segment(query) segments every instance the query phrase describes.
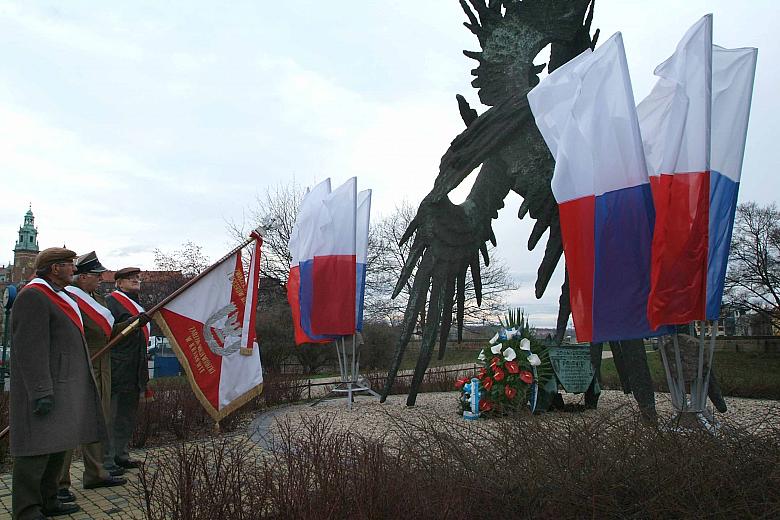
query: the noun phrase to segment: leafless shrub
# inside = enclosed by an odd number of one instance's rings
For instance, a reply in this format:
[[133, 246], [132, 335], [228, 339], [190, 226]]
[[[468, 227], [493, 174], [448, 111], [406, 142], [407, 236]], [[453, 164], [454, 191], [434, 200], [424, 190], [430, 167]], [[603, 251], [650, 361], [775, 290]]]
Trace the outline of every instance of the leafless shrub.
[[702, 432], [678, 432], [646, 427], [631, 414], [519, 414], [488, 422], [454, 424], [447, 417], [432, 415], [413, 420], [401, 417], [387, 428], [400, 434], [365, 437], [337, 428], [331, 419], [316, 416], [295, 427], [290, 421], [279, 424], [280, 434], [268, 453], [241, 442], [217, 441], [172, 448], [153, 465], [144, 466], [137, 482], [147, 519], [176, 518], [397, 518], [401, 517], [466, 518], [477, 514], [493, 517], [526, 518], [583, 518], [778, 517], [780, 510], [780, 418], [776, 411], [761, 419], [762, 428], [731, 424], [716, 437]]
[[[163, 378], [155, 381], [154, 388], [155, 394], [154, 399], [139, 405], [138, 418], [131, 445], [136, 448], [162, 445], [172, 441], [190, 440], [207, 437], [216, 432], [213, 420], [205, 410], [192, 391], [187, 381], [182, 378]], [[246, 420], [247, 415], [253, 415], [263, 408], [301, 400], [304, 392], [303, 380], [294, 375], [267, 374], [263, 393], [246, 404], [221, 421], [219, 431], [223, 432], [232, 432]]]
[[279, 404], [286, 403], [296, 402], [301, 400], [303, 396], [305, 379], [296, 374], [288, 374], [268, 373], [265, 378], [263, 394], [266, 406], [275, 406]]

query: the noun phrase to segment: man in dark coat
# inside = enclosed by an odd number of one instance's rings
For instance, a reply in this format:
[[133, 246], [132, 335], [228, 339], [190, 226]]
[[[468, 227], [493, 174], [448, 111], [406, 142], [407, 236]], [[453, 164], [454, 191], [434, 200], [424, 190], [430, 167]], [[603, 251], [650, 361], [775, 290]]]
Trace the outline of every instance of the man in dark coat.
[[148, 373], [146, 353], [149, 334], [148, 317], [138, 302], [140, 287], [140, 268], [129, 267], [118, 270], [114, 275], [117, 289], [106, 297], [106, 303], [117, 323], [137, 318], [142, 326], [134, 330], [112, 348], [111, 355], [111, 447], [108, 456], [113, 456], [114, 464], [124, 468], [137, 468], [140, 462], [130, 459], [128, 445], [135, 427], [140, 394], [145, 393], [148, 380]]
[[[75, 262], [76, 271], [71, 284], [64, 289], [78, 303], [84, 325], [84, 333], [91, 357], [104, 348], [110, 338], [118, 333], [129, 324], [125, 323], [116, 324], [106, 305], [105, 299], [96, 291], [103, 272], [108, 271], [100, 262], [95, 252], [93, 251], [77, 258]], [[104, 448], [107, 443], [98, 442], [81, 446], [84, 468], [82, 482], [85, 489], [123, 485], [128, 481], [119, 476], [125, 470], [120, 468], [113, 474], [104, 468]], [[92, 361], [94, 374], [101, 399], [103, 416], [107, 422], [110, 416], [111, 382], [110, 352], [106, 352]], [[70, 471], [72, 452], [70, 449], [66, 454], [59, 485], [58, 498], [63, 502], [76, 500], [69, 488], [71, 484]]]
[[11, 356], [10, 411], [10, 452], [14, 458], [12, 493], [12, 514], [14, 519], [42, 518], [72, 513], [81, 509], [75, 504], [65, 504], [57, 499], [58, 478], [62, 469], [65, 452], [79, 445], [99, 441], [105, 437], [105, 425], [88, 350], [83, 334], [83, 323], [76, 303], [62, 290], [70, 281], [74, 271], [73, 259], [77, 254], [64, 248], [49, 248], [40, 252], [35, 260], [36, 278], [27, 284], [14, 303], [11, 320], [14, 347]]

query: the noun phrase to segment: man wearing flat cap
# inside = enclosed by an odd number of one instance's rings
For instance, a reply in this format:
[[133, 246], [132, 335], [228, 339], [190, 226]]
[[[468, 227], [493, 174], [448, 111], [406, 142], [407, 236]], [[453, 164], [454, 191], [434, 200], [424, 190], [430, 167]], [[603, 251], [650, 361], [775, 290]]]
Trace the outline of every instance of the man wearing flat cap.
[[10, 409], [10, 451], [14, 458], [12, 493], [12, 514], [14, 519], [42, 518], [72, 513], [81, 509], [75, 504], [62, 503], [57, 497], [58, 483], [66, 451], [80, 445], [99, 441], [105, 437], [105, 427], [100, 400], [84, 335], [84, 326], [77, 304], [62, 289], [71, 282], [74, 271], [74, 252], [64, 248], [49, 248], [40, 252], [35, 261], [36, 277], [21, 290], [13, 306], [11, 321], [14, 347], [11, 358]]
[[[104, 348], [110, 338], [123, 329], [127, 324], [117, 324], [108, 308], [102, 295], [96, 292], [103, 273], [108, 270], [100, 263], [95, 252], [93, 251], [77, 258], [75, 262], [75, 272], [71, 284], [64, 289], [78, 304], [84, 325], [84, 333], [91, 357]], [[107, 442], [99, 442], [81, 446], [84, 463], [84, 470], [82, 482], [85, 489], [115, 486], [125, 484], [127, 479], [119, 477], [125, 471], [120, 468], [112, 474], [103, 467]], [[101, 399], [103, 416], [107, 423], [110, 417], [111, 379], [110, 352], [106, 352], [99, 357], [93, 360], [93, 371]], [[62, 501], [71, 501], [76, 499], [70, 491], [70, 467], [72, 451], [67, 451], [59, 484], [58, 498]]]
[[117, 289], [106, 298], [107, 305], [117, 323], [140, 318], [140, 325], [112, 348], [111, 357], [111, 443], [109, 454], [115, 464], [126, 469], [139, 467], [138, 461], [130, 460], [128, 445], [135, 427], [140, 395], [145, 392], [148, 381], [148, 373], [146, 353], [150, 330], [148, 325], [149, 319], [139, 302], [140, 282], [140, 268], [129, 267], [118, 270], [114, 275]]

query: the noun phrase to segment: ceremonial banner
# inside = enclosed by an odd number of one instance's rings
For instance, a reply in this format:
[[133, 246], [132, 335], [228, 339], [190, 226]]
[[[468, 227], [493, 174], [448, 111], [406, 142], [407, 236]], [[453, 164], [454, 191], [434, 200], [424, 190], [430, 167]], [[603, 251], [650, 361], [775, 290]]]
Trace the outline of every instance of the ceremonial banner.
[[745, 142], [756, 58], [756, 49], [726, 50], [712, 45], [712, 15], [706, 15], [688, 30], [672, 56], [656, 68], [655, 73], [660, 78], [649, 95], [637, 107], [656, 211], [652, 256], [651, 289], [648, 305], [648, 317], [651, 325], [686, 323], [695, 320], [718, 319]]
[[[244, 278], [240, 249], [216, 265], [155, 313], [154, 318], [168, 338], [186, 373], [192, 389], [212, 418], [218, 421], [257, 395], [261, 394], [263, 380], [259, 349], [254, 339], [253, 318], [245, 315], [255, 313], [257, 292], [257, 276], [250, 273], [250, 289]], [[256, 246], [252, 264], [253, 272], [259, 267], [259, 247]], [[247, 294], [255, 296], [247, 301]], [[242, 347], [248, 355], [241, 355]]]
[[647, 300], [650, 287], [650, 256], [654, 218], [654, 210], [632, 90], [621, 34], [617, 33], [592, 52], [588, 50], [555, 70], [528, 94], [528, 101], [540, 130], [556, 161], [551, 187], [559, 206], [561, 232], [569, 280], [571, 308], [578, 340], [588, 342], [641, 338], [663, 333], [652, 329], [647, 319]]

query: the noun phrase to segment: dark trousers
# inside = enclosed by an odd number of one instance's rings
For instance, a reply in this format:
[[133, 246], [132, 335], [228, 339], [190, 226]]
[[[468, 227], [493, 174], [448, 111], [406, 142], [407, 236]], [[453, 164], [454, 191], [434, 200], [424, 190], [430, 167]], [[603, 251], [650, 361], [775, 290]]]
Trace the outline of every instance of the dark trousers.
[[12, 475], [12, 516], [14, 520], [23, 520], [39, 517], [44, 509], [53, 509], [57, 507], [59, 502], [57, 498], [58, 484], [65, 455], [65, 451], [43, 455], [15, 457]]
[[[103, 466], [104, 460], [104, 449], [102, 443], [98, 442], [80, 446], [84, 465], [84, 471], [82, 475], [82, 485], [89, 486], [98, 483], [109, 478], [110, 475]], [[58, 485], [59, 489], [67, 489], [71, 487], [70, 469], [73, 452], [73, 450], [68, 450], [64, 458], [63, 468]]]
[[129, 457], [129, 443], [136, 425], [136, 420], [139, 401], [139, 395], [138, 391], [132, 391], [128, 392], [118, 392], [112, 393], [111, 400], [111, 448], [109, 452], [109, 459], [120, 460], [127, 460]]

